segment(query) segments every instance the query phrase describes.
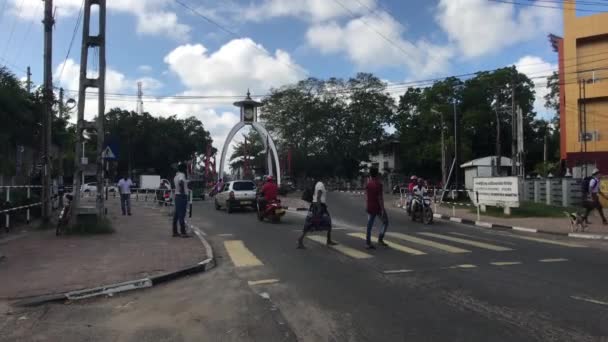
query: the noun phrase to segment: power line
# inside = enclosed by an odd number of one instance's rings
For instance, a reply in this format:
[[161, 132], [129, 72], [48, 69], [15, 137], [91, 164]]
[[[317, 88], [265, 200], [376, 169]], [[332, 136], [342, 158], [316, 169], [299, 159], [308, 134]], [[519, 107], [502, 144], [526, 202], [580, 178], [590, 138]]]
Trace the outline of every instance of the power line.
[[[404, 49], [399, 45], [385, 35], [381, 32], [375, 29], [374, 27], [361, 17], [358, 18], [358, 19], [380, 36], [386, 41], [396, 48], [400, 50], [407, 58], [412, 58], [411, 54]], [[349, 8], [344, 5], [340, 0], [333, 0], [344, 9], [350, 13], [351, 17], [357, 19], [357, 15]], [[360, 1], [359, 3], [363, 5]]]
[[6, 59], [2, 57], [0, 57], [0, 60], [4, 61], [5, 65], [10, 66], [14, 67], [13, 68], [23, 72], [27, 72], [26, 69], [24, 69], [21, 67], [15, 64], [14, 64]]
[[[212, 24], [228, 34], [233, 36], [237, 38], [237, 39], [241, 39], [242, 37], [236, 33], [226, 28], [222, 25], [213, 20], [180, 0], [175, 0], [175, 2], [186, 9], [190, 11], [194, 14], [202, 18], [206, 21]], [[307, 75], [310, 74], [302, 68], [294, 66], [294, 65], [283, 62], [277, 58], [277, 61], [298, 72], [301, 72]], [[251, 42], [252, 46], [265, 54], [269, 53], [264, 49], [260, 47], [255, 43]]]
[[69, 45], [66, 55], [59, 74], [58, 79], [61, 80], [62, 75], [64, 71], [66, 63], [69, 57], [76, 35], [82, 19], [83, 13], [83, 9], [85, 1], [83, 0], [80, 8], [78, 17], [75, 24], [74, 28]]
[[6, 56], [6, 52], [10, 44], [11, 43], [15, 28], [18, 18], [22, 11], [22, 7], [24, 2], [24, 0], [22, 0], [17, 10], [17, 15], [14, 17], [8, 39], [2, 54], [2, 58]]
[[[24, 43], [28, 41], [28, 38], [32, 27], [35, 20], [31, 19], [29, 23], [26, 32], [20, 45], [19, 46], [15, 55], [15, 59], [18, 60], [20, 56]], [[42, 3], [42, 1], [41, 1], [37, 3], [36, 8], [34, 11], [35, 15], [36, 14]]]
[[528, 2], [533, 3], [548, 3], [552, 4], [561, 5], [565, 3], [570, 4], [580, 5], [595, 6], [608, 6], [608, 3], [604, 2], [588, 1], [583, 1], [553, 0], [527, 0]]
[[593, 10], [589, 9], [576, 9], [557, 7], [553, 6], [541, 5], [533, 3], [523, 3], [514, 1], [500, 0], [487, 0], [490, 1], [508, 4], [523, 6], [554, 9], [561, 10], [573, 10], [585, 12], [598, 13], [603, 13], [604, 11]]

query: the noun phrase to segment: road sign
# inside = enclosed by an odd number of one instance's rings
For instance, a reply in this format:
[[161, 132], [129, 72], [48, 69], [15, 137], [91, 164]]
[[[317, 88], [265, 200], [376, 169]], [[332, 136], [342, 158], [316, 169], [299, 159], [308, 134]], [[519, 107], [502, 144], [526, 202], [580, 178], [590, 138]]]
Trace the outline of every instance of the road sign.
[[102, 153], [103, 158], [107, 160], [117, 160], [118, 158], [118, 150], [117, 145], [113, 144], [107, 144], [104, 148], [104, 149]]

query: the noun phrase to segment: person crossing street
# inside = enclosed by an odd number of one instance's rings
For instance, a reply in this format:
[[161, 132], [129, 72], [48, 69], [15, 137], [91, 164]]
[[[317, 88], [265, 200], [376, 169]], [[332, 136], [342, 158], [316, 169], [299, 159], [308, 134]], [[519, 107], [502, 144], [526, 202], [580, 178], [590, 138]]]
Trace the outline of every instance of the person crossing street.
[[311, 206], [309, 210], [309, 214], [306, 219], [302, 233], [298, 240], [297, 249], [304, 249], [303, 239], [308, 232], [327, 228], [327, 237], [326, 244], [330, 247], [338, 244], [331, 239], [331, 220], [328, 224], [328, 227], [322, 227], [324, 218], [329, 218], [330, 216], [327, 207], [326, 199], [327, 195], [327, 191], [324, 184], [320, 179], [315, 184]]
[[366, 236], [366, 245], [367, 249], [375, 249], [375, 248], [371, 241], [371, 233], [374, 223], [376, 217], [379, 216], [382, 221], [382, 225], [378, 240], [378, 244], [382, 246], [388, 247], [388, 244], [385, 243], [383, 239], [388, 227], [388, 216], [384, 207], [383, 190], [383, 186], [381, 181], [379, 178], [379, 173], [378, 169], [372, 167], [370, 170], [370, 179], [366, 187], [366, 209], [368, 214], [368, 218]]

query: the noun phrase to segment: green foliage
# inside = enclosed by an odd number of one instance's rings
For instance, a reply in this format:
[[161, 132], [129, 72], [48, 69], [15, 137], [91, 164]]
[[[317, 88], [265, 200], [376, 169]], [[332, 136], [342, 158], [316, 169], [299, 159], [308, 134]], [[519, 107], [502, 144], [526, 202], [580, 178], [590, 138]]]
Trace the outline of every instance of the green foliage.
[[119, 146], [119, 153], [118, 168], [120, 172], [125, 172], [130, 169], [150, 170], [159, 174], [164, 177], [168, 177], [173, 174], [172, 164], [192, 159], [194, 155], [202, 155], [206, 153], [207, 146], [212, 144], [212, 140], [208, 131], [204, 129], [203, 123], [194, 117], [179, 119], [175, 116], [163, 117], [154, 117], [148, 113], [139, 115], [135, 112], [115, 108], [106, 113], [106, 128], [109, 133], [109, 139], [114, 140]]
[[[40, 89], [30, 95], [21, 83], [6, 67], [0, 67], [0, 123], [0, 159], [4, 162], [0, 163], [0, 174], [7, 175], [15, 175], [15, 163], [17, 146], [23, 146], [38, 151], [41, 145], [42, 123], [44, 108], [43, 97]], [[68, 159], [68, 165], [73, 165], [73, 152], [68, 147], [73, 146], [75, 130], [68, 121], [69, 117], [68, 111], [64, 108], [64, 115], [60, 117], [55, 105], [52, 120], [52, 143], [67, 153], [63, 157]], [[51, 170], [52, 174], [56, 176], [59, 161], [54, 161], [56, 167]]]
[[255, 130], [252, 130], [244, 137], [247, 143], [243, 142], [237, 143], [231, 156], [230, 157], [230, 167], [235, 170], [244, 166], [244, 161], [246, 157], [249, 158], [249, 166], [253, 174], [256, 170], [265, 170], [267, 166], [265, 164], [266, 156], [263, 139]]
[[534, 84], [528, 77], [513, 68], [504, 68], [493, 71], [476, 73], [476, 76], [463, 82], [455, 77], [436, 82], [432, 86], [425, 88], [410, 88], [401, 96], [394, 123], [401, 140], [401, 148], [405, 174], [421, 174], [430, 179], [441, 179], [441, 149], [440, 144], [441, 130], [444, 130], [448, 163], [453, 159], [454, 111], [456, 109], [460, 123], [460, 135], [461, 143], [460, 162], [496, 154], [496, 136], [497, 115], [500, 122], [500, 153], [504, 156], [511, 156], [512, 117], [511, 113], [512, 93], [512, 85], [515, 84], [514, 92], [517, 106], [522, 107], [524, 126], [524, 145], [526, 149], [526, 169], [531, 170], [543, 157], [543, 147], [545, 134], [549, 137], [548, 144], [549, 158], [553, 160], [558, 157], [554, 143], [559, 140], [558, 134], [548, 122], [535, 118], [536, 114], [533, 107], [535, 98]]
[[351, 179], [359, 174], [360, 163], [367, 160], [370, 154], [378, 150], [382, 141], [387, 138], [385, 126], [391, 123], [395, 105], [393, 99], [386, 91], [386, 84], [371, 74], [361, 73], [347, 80], [333, 78], [326, 80], [310, 78], [293, 85], [271, 90], [271, 96], [265, 100], [261, 118], [266, 121], [267, 128], [277, 137], [279, 147], [284, 150], [292, 149], [293, 170], [296, 176], [337, 176]]

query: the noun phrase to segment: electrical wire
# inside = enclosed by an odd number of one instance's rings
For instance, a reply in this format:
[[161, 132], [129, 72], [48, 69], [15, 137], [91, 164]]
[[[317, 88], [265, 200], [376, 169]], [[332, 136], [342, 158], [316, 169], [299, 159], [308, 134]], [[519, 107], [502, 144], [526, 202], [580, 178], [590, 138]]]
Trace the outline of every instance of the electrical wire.
[[[25, 34], [22, 40], [22, 44], [20, 44], [13, 60], [19, 60], [20, 56], [24, 43], [28, 41], [29, 35], [31, 31], [31, 29], [35, 20], [30, 20]], [[36, 8], [34, 11], [35, 14], [41, 7], [42, 1], [37, 3]]]
[[593, 10], [589, 9], [578, 8], [576, 9], [557, 7], [553, 6], [541, 5], [533, 3], [523, 3], [514, 1], [500, 0], [487, 0], [490, 1], [500, 3], [510, 4], [514, 5], [544, 8], [562, 10], [574, 10], [583, 12], [598, 13], [603, 13], [604, 11]]
[[[201, 13], [187, 4], [180, 0], [175, 0], [176, 3], [198, 16], [217, 27], [223, 31], [237, 38], [238, 39], [243, 38], [235, 32], [228, 29], [223, 26], [207, 16]], [[296, 66], [292, 64], [286, 63], [281, 60], [278, 60], [279, 62], [292, 69], [299, 73], [303, 73], [307, 75], [310, 74], [306, 70], [300, 67]], [[252, 46], [256, 49], [266, 54], [269, 52], [252, 42], [251, 41]]]
[[17, 10], [18, 15], [15, 16], [14, 16], [13, 20], [8, 39], [2, 54], [2, 57], [6, 57], [6, 53], [8, 48], [10, 44], [11, 43], [15, 28], [18, 18], [22, 11], [22, 7], [24, 2], [24, 0], [22, 0]]
[[[408, 58], [412, 58], [411, 54], [398, 44], [378, 30], [377, 30], [362, 17], [358, 17], [351, 9], [346, 6], [339, 0], [335, 0], [333, 1], [350, 13], [351, 17], [359, 20], [367, 26], [391, 45], [396, 48], [400, 51]], [[359, 3], [363, 5], [360, 1]]]
[[82, 19], [85, 0], [83, 0], [80, 7], [79, 14], [77, 18], [68, 48], [62, 67], [59, 74], [58, 79], [61, 80], [65, 67], [65, 66], [70, 55], [71, 51], [78, 29], [80, 26]]

